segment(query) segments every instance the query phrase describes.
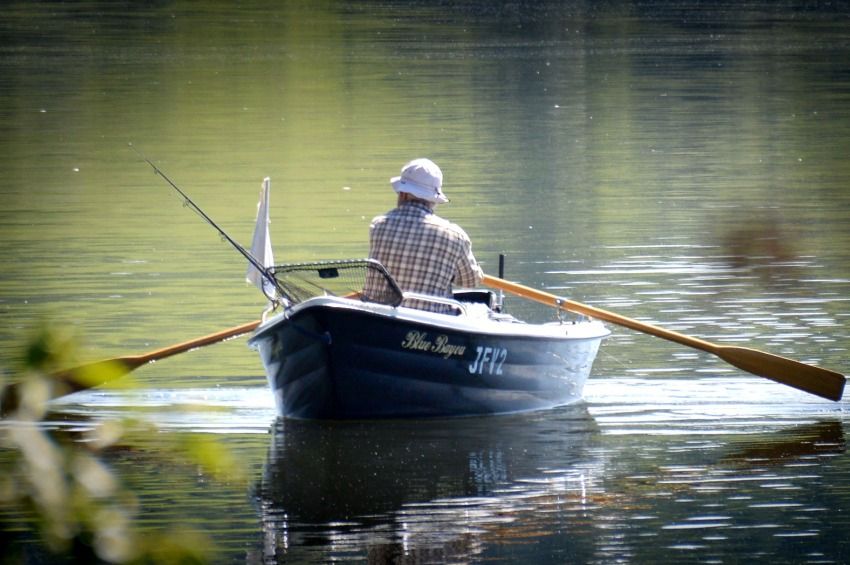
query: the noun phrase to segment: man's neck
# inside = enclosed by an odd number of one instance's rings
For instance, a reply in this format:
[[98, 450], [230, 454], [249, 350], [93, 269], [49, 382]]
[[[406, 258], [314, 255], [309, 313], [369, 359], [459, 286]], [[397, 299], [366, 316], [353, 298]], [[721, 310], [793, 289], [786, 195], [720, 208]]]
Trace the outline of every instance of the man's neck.
[[435, 208], [435, 204], [415, 197], [407, 193], [402, 192], [398, 194], [397, 206], [401, 206], [410, 203], [418, 204], [421, 206], [427, 207], [431, 212]]

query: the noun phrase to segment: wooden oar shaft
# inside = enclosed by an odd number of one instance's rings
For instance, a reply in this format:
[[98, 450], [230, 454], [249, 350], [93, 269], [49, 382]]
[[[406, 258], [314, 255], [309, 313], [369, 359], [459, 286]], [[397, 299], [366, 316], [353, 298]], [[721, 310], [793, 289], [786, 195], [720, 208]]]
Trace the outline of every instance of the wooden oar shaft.
[[[112, 380], [148, 363], [166, 358], [171, 356], [230, 339], [249, 332], [256, 328], [262, 321], [257, 320], [211, 334], [141, 354], [125, 356], [94, 362], [55, 374], [54, 378], [66, 384], [71, 392], [77, 392]], [[81, 375], [96, 373], [98, 368], [108, 368], [110, 369], [102, 372], [104, 380], [92, 384], [91, 379], [80, 378]]]
[[[53, 389], [54, 397], [62, 396], [88, 389], [106, 383], [122, 376], [145, 364], [242, 335], [251, 331], [261, 324], [261, 319], [214, 333], [138, 355], [131, 355], [97, 361], [55, 373], [51, 375], [55, 383], [59, 385]], [[19, 401], [20, 383], [15, 383], [3, 389], [0, 401], [0, 417], [13, 412]]]
[[257, 320], [237, 326], [198, 338], [166, 347], [140, 355], [131, 358], [139, 360], [140, 365], [149, 362], [166, 358], [174, 355], [239, 336], [254, 330], [262, 321]]
[[743, 370], [831, 400], [837, 401], [842, 398], [846, 380], [845, 376], [839, 373], [776, 355], [744, 347], [720, 345], [629, 318], [618, 314], [563, 298], [539, 290], [491, 276], [485, 275], [483, 281], [485, 285], [564, 310], [582, 314], [710, 353]]
[[485, 285], [512, 293], [547, 305], [587, 316], [646, 333], [684, 345], [702, 350], [709, 353], [716, 354], [718, 346], [710, 342], [629, 318], [615, 313], [580, 303], [523, 285], [511, 282], [485, 274], [483, 281]]

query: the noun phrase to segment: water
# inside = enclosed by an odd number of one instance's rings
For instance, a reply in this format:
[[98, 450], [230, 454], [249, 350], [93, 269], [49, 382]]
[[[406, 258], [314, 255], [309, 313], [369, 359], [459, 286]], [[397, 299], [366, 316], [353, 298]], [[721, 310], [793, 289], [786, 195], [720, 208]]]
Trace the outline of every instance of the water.
[[[172, 463], [152, 449], [115, 464], [129, 483], [147, 485], [139, 494], [152, 509], [151, 527], [182, 519], [213, 531], [226, 531], [217, 540], [224, 561], [326, 562], [331, 561], [422, 562], [578, 562], [582, 563], [728, 561], [770, 559], [779, 562], [844, 562], [848, 551], [841, 508], [847, 502], [846, 414], [838, 408], [758, 380], [713, 376], [691, 381], [654, 376], [646, 378], [610, 377], [589, 382], [585, 404], [534, 414], [449, 420], [333, 423], [286, 421], [271, 425], [275, 412], [267, 396], [255, 388], [157, 390], [108, 394], [89, 392], [62, 400], [59, 410], [75, 427], [91, 419], [114, 418], [143, 412], [169, 434], [220, 433], [251, 464], [253, 481], [248, 491], [204, 484], [209, 480]], [[219, 517], [197, 516], [207, 507]], [[162, 464], [170, 470], [163, 486]]]
[[[454, 3], [207, 3], [127, 7], [110, 3], [11, 3], [0, 17], [0, 158], [5, 181], [1, 184], [0, 357], [6, 376], [14, 375], [21, 345], [42, 320], [78, 331], [86, 360], [146, 351], [256, 319], [263, 297], [243, 283], [244, 265], [127, 145], [133, 142], [236, 239], [248, 242], [261, 180], [272, 177], [272, 236], [278, 261], [300, 261], [364, 256], [369, 218], [393, 205], [388, 181], [409, 157], [431, 156], [444, 170], [450, 203], [440, 211], [466, 228], [486, 271], [495, 274], [496, 256], [507, 254], [507, 278], [704, 339], [753, 347], [847, 373], [850, 224], [848, 144], [850, 137], [850, 10], [845, 3], [539, 2], [504, 4], [471, 1]], [[248, 489], [216, 484], [157, 456], [156, 446], [109, 460], [140, 497], [144, 525], [152, 530], [176, 516], [215, 534], [220, 562], [423, 561], [660, 562], [848, 562], [848, 462], [844, 449], [848, 402], [831, 403], [734, 370], [716, 358], [616, 327], [602, 348], [582, 406], [525, 416], [421, 423], [276, 424], [257, 357], [238, 339], [138, 369], [133, 376], [146, 389], [90, 392], [59, 401], [57, 429], [85, 429], [109, 417], [140, 417], [174, 437], [213, 434], [240, 454], [252, 477]], [[532, 321], [549, 319], [553, 313], [511, 298], [511, 311]]]

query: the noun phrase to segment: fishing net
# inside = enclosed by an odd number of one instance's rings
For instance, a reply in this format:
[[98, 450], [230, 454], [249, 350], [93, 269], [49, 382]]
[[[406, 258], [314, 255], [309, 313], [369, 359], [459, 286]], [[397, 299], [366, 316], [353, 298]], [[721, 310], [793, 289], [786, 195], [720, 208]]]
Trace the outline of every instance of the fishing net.
[[396, 306], [400, 304], [403, 297], [402, 292], [392, 277], [379, 262], [368, 259], [290, 264], [275, 266], [270, 271], [284, 292], [287, 299], [294, 304], [299, 303], [314, 297], [330, 295], [357, 298], [367, 301]]

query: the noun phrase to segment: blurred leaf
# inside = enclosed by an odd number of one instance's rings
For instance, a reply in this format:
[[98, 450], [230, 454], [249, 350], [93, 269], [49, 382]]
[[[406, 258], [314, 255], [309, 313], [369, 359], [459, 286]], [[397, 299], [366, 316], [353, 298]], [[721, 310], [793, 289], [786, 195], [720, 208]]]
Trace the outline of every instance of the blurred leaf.
[[213, 436], [205, 435], [197, 435], [181, 440], [179, 446], [193, 462], [197, 464], [207, 473], [219, 480], [226, 481], [241, 482], [245, 481], [245, 470], [240, 462], [234, 457], [233, 453]]
[[135, 518], [141, 510], [137, 496], [122, 487], [120, 479], [101, 457], [110, 450], [135, 450], [134, 441], [152, 452], [160, 465], [165, 461], [181, 466], [199, 467], [206, 474], [223, 481], [245, 482], [246, 474], [241, 462], [214, 436], [202, 434], [161, 435], [149, 422], [128, 419], [103, 421], [83, 434], [57, 433], [42, 424], [51, 399], [59, 393], [100, 385], [123, 388], [136, 384], [126, 376], [128, 368], [118, 360], [92, 363], [59, 373], [57, 368], [72, 366], [76, 361], [76, 340], [72, 333], [42, 325], [24, 349], [22, 357], [21, 379], [14, 387], [14, 411], [0, 429], [0, 545], [4, 562], [7, 556], [22, 555], [17, 549], [7, 550], [9, 531], [37, 527], [45, 548], [62, 561], [77, 562], [104, 561], [118, 563], [206, 563], [212, 559], [214, 542], [203, 533], [181, 526], [168, 528], [168, 533], [139, 531]]
[[79, 343], [74, 333], [66, 329], [61, 330], [43, 323], [37, 329], [24, 348], [22, 360], [24, 368], [34, 370], [44, 374], [49, 374], [63, 368], [77, 364], [77, 353], [79, 349]]
[[77, 483], [85, 489], [89, 495], [95, 498], [104, 498], [115, 494], [118, 488], [118, 484], [115, 478], [111, 472], [101, 461], [86, 453], [78, 451], [74, 453], [71, 462], [71, 469], [73, 476]]
[[176, 526], [167, 533], [148, 537], [143, 541], [141, 548], [146, 558], [144, 562], [176, 564], [202, 564], [212, 561], [214, 545], [211, 539], [206, 535], [197, 531], [179, 526]]

